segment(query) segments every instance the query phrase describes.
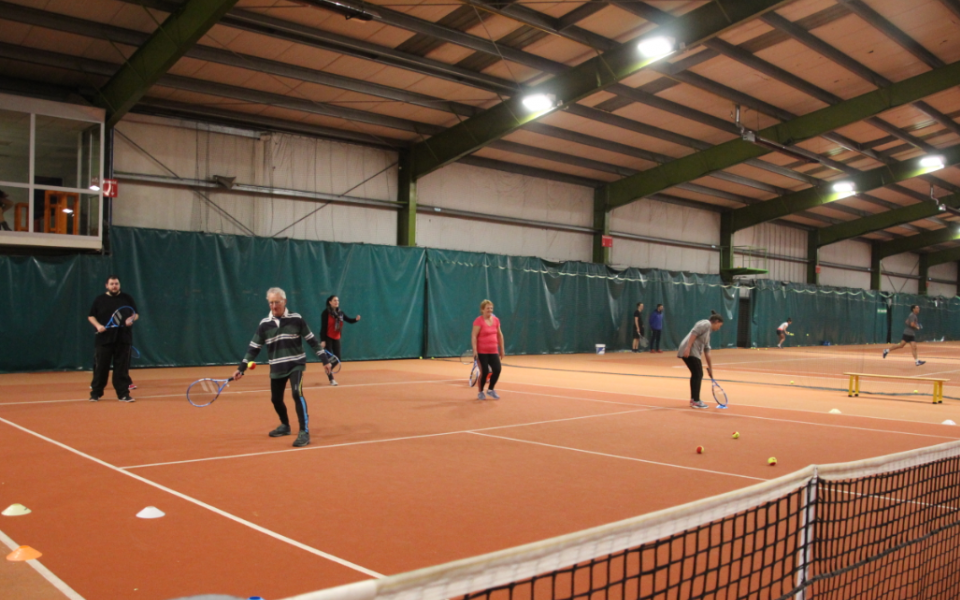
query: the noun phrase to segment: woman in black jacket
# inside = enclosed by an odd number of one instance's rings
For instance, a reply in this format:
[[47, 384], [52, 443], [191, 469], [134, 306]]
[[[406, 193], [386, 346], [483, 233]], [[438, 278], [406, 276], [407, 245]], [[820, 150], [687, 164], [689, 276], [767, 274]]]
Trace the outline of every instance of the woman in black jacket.
[[[360, 314], [352, 319], [339, 309], [339, 297], [333, 294], [326, 300], [326, 307], [321, 316], [320, 337], [323, 346], [339, 360], [341, 356], [341, 335], [343, 322], [355, 323], [361, 319]], [[332, 373], [328, 375], [331, 384], [336, 387], [337, 383]]]

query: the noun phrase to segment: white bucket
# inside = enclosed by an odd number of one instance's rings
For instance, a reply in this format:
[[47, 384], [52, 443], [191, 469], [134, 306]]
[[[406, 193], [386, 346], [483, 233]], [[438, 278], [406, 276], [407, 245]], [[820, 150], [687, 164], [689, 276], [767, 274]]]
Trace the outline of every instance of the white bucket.
[[599, 355], [605, 354], [605, 344], [596, 344], [596, 353]]

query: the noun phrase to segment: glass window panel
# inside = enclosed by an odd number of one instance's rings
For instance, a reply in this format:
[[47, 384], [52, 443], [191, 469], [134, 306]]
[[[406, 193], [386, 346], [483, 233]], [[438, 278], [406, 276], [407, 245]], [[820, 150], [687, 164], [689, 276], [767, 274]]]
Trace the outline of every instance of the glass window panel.
[[[11, 231], [29, 231], [29, 190], [25, 188], [15, 188], [7, 186], [0, 189], [4, 193], [0, 194], [0, 232]], [[19, 213], [19, 222], [16, 220]]]
[[84, 194], [54, 190], [36, 189], [34, 197], [35, 209], [34, 231], [42, 233], [53, 233], [67, 235], [84, 235], [97, 236], [99, 232], [99, 205], [100, 199], [98, 194]]
[[91, 156], [89, 150], [92, 129], [97, 131], [97, 155], [99, 159], [99, 124], [39, 115], [36, 115], [34, 184], [73, 188], [88, 187]]
[[13, 111], [0, 110], [0, 181], [8, 181], [22, 183], [29, 183], [29, 153], [30, 131], [30, 114]]

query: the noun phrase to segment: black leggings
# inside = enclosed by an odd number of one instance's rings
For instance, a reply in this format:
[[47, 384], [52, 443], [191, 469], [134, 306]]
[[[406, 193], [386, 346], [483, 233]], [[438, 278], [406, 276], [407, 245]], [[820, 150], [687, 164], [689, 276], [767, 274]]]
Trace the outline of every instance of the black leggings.
[[[326, 337], [322, 340], [325, 344], [325, 349], [335, 356], [339, 361], [341, 358], [341, 339], [334, 339]], [[332, 381], [334, 378], [332, 371], [327, 377]]]
[[681, 359], [684, 361], [691, 373], [690, 385], [691, 391], [691, 399], [693, 400], [700, 401], [700, 393], [703, 376], [703, 369], [701, 359], [692, 356]]
[[289, 380], [292, 394], [301, 431], [309, 431], [309, 420], [306, 402], [302, 391], [303, 371], [293, 371], [289, 376], [281, 378], [271, 379], [271, 400], [282, 424], [289, 425], [288, 412], [283, 397], [287, 381]]
[[660, 347], [662, 331], [663, 330], [651, 329], [651, 350], [660, 350]]
[[480, 377], [478, 383], [478, 391], [482, 393], [487, 379], [488, 373], [493, 372], [490, 381], [489, 390], [493, 390], [499, 378], [502, 369], [499, 354], [478, 354], [478, 359], [480, 366]]
[[93, 378], [91, 384], [91, 395], [98, 398], [102, 396], [106, 387], [112, 363], [113, 369], [113, 385], [119, 399], [130, 394], [129, 387], [131, 383], [129, 375], [129, 368], [131, 357], [131, 344], [114, 343], [109, 345], [96, 346]]

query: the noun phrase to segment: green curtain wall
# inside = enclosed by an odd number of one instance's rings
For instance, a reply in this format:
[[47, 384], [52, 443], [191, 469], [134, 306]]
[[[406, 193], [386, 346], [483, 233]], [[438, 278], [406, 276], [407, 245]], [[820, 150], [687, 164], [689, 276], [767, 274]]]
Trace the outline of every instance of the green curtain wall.
[[483, 298], [492, 300], [503, 330], [508, 354], [580, 353], [595, 351], [595, 344], [605, 344], [608, 351], [630, 348], [636, 302], [645, 302], [644, 327], [648, 330], [648, 317], [658, 303], [666, 305], [662, 349], [675, 349], [696, 321], [708, 317], [713, 309], [724, 316], [727, 325], [712, 337], [712, 346], [717, 348], [735, 344], [739, 289], [722, 286], [718, 276], [629, 269], [617, 271], [599, 264], [575, 262], [555, 263], [536, 258], [427, 249], [427, 301], [428, 305], [427, 354], [434, 356], [456, 356], [470, 347], [470, 332]]
[[421, 355], [423, 331], [425, 253], [421, 250], [396, 247], [285, 240], [115, 227], [111, 231], [112, 256], [79, 255], [57, 259], [0, 256], [0, 276], [8, 293], [0, 294], [0, 314], [19, 316], [6, 319], [7, 340], [31, 340], [25, 344], [5, 343], [0, 348], [0, 372], [92, 368], [94, 333], [86, 318], [96, 294], [104, 293], [105, 278], [110, 274], [119, 275], [123, 289], [135, 298], [141, 317], [135, 328], [135, 345], [142, 354], [133, 366], [182, 366], [235, 363], [240, 361], [260, 320], [269, 313], [264, 292], [275, 285], [286, 290], [289, 310], [303, 314], [314, 333], [319, 333], [320, 315], [330, 294], [339, 295], [342, 309], [350, 316], [362, 315], [360, 322], [344, 325], [343, 346], [344, 359], [407, 358]]
[[918, 333], [916, 339], [920, 342], [929, 342], [943, 339], [947, 341], [960, 339], [960, 298], [956, 297], [950, 298], [923, 296], [914, 294], [897, 293], [892, 295], [890, 310], [890, 341], [896, 343], [900, 341], [906, 327], [905, 322], [910, 310], [910, 306], [916, 305], [920, 306], [919, 322], [922, 328]]
[[[556, 263], [536, 258], [400, 247], [287, 240], [117, 227], [111, 231], [112, 256], [76, 255], [61, 257], [0, 256], [0, 306], [6, 343], [0, 346], [0, 372], [91, 369], [94, 331], [85, 318], [96, 295], [104, 292], [105, 277], [115, 273], [136, 300], [142, 316], [135, 329], [135, 344], [143, 355], [134, 366], [187, 366], [236, 363], [241, 357], [258, 322], [267, 314], [265, 291], [274, 286], [286, 289], [290, 309], [302, 314], [316, 333], [326, 297], [337, 293], [347, 314], [363, 316], [359, 323], [345, 326], [343, 353], [346, 360], [456, 356], [469, 347], [469, 334], [481, 300], [490, 298], [502, 323], [509, 354], [592, 352], [602, 342], [610, 352], [630, 348], [635, 303], [645, 302], [645, 324], [658, 302], [665, 305], [662, 349], [673, 351], [695, 322], [717, 310], [727, 323], [711, 340], [715, 348], [735, 346], [740, 289], [722, 285], [719, 276], [636, 269], [614, 270], [603, 265], [575, 262]], [[883, 343], [889, 335], [898, 341], [909, 304], [921, 304], [922, 341], [960, 339], [960, 299], [825, 288], [758, 280], [751, 296], [751, 343], [759, 347], [776, 344], [775, 327], [789, 316], [793, 318], [791, 345]]]
[[755, 347], [769, 347], [777, 344], [776, 328], [788, 318], [794, 320], [788, 331], [795, 334], [789, 341], [790, 346], [822, 345], [825, 341], [833, 345], [842, 344], [861, 344], [884, 343], [887, 336], [887, 295], [874, 291], [817, 287], [804, 284], [785, 283], [766, 280], [757, 280], [751, 294], [751, 345]]

